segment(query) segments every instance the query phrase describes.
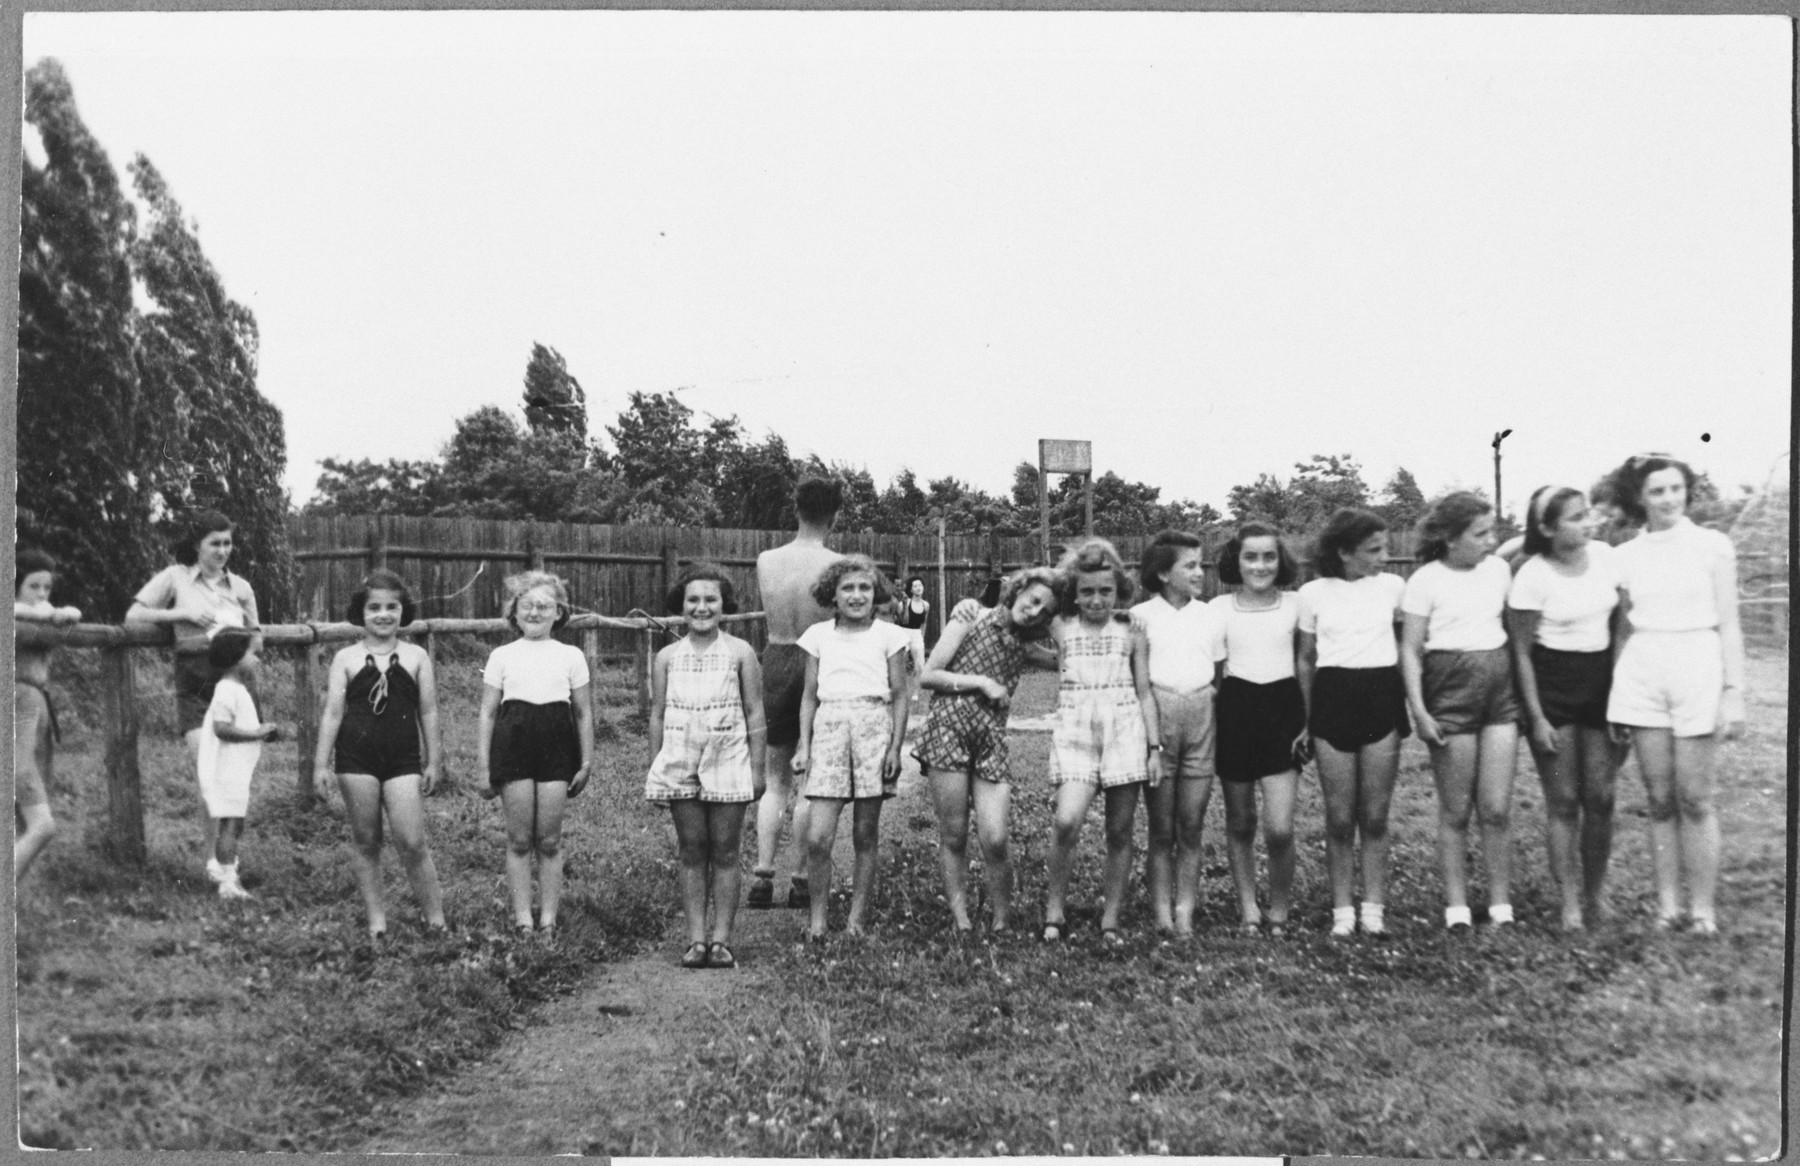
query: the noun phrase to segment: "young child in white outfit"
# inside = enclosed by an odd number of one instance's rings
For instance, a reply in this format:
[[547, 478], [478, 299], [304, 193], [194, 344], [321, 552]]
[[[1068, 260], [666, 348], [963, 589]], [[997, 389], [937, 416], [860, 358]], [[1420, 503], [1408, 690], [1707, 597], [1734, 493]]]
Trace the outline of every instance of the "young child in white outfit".
[[245, 899], [252, 896], [241, 885], [238, 868], [238, 852], [245, 821], [254, 771], [260, 756], [262, 742], [279, 739], [283, 731], [279, 725], [262, 723], [247, 684], [253, 683], [260, 662], [251, 632], [236, 628], [221, 629], [208, 644], [208, 663], [220, 676], [207, 712], [198, 755], [199, 784], [208, 813], [217, 823], [216, 848], [208, 869], [218, 881], [218, 895], [224, 899]]
[[[763, 795], [765, 730], [760, 666], [749, 643], [723, 630], [719, 619], [738, 610], [732, 585], [719, 566], [697, 562], [682, 573], [665, 597], [667, 610], [686, 619], [687, 635], [659, 652], [652, 669], [652, 700], [647, 737], [654, 749], [645, 790], [648, 800], [669, 807], [676, 832], [681, 869], [681, 892], [690, 941], [680, 963], [686, 968], [730, 968], [737, 965], [730, 944], [740, 888], [739, 858], [743, 823], [748, 804]], [[709, 939], [708, 902], [713, 915]]]

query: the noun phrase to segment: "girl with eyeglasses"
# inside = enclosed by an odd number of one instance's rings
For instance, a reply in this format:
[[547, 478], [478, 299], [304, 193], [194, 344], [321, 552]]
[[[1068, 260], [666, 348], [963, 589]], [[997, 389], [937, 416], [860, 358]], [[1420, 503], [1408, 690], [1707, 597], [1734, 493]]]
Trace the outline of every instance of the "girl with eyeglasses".
[[413, 621], [414, 603], [404, 580], [389, 570], [371, 572], [350, 600], [345, 619], [364, 630], [361, 641], [341, 649], [332, 660], [315, 755], [315, 780], [323, 787], [333, 775], [344, 800], [351, 829], [355, 874], [364, 899], [369, 935], [378, 940], [386, 934], [386, 918], [380, 863], [385, 823], [429, 928], [445, 927], [440, 885], [426, 837], [423, 797], [438, 785], [442, 749], [433, 666], [424, 648], [398, 640], [399, 630]]
[[477, 744], [479, 765], [504, 806], [508, 847], [505, 869], [516, 930], [528, 934], [532, 929], [532, 863], [535, 856], [538, 873], [538, 931], [553, 935], [560, 903], [563, 867], [560, 838], [565, 802], [587, 784], [593, 757], [593, 718], [589, 669], [581, 649], [556, 641], [552, 634], [566, 624], [571, 614], [566, 586], [558, 576], [532, 570], [507, 578], [503, 615], [521, 637], [492, 651], [486, 665]]

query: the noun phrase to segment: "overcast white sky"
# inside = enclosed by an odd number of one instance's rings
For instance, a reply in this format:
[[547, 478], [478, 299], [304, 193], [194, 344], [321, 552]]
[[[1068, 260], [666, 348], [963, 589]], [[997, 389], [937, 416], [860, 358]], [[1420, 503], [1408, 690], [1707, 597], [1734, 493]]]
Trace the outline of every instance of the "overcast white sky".
[[1726, 483], [1760, 482], [1790, 439], [1791, 37], [1784, 17], [1389, 16], [1173, 13], [538, 12], [27, 13], [23, 59], [61, 59], [84, 118], [120, 170], [140, 150], [164, 172], [232, 295], [254, 311], [262, 335], [261, 389], [285, 412], [295, 501], [310, 495], [321, 457], [431, 457], [474, 407], [517, 404], [532, 341], [557, 347], [585, 388], [596, 436], [634, 390], [680, 390], [686, 403], [887, 479], [903, 466], [1003, 491], [1040, 437], [1091, 438], [1097, 466], [1224, 509], [1228, 489], [1317, 453], [1351, 452], [1373, 488], [1404, 464], [1431, 494], [1454, 483], [1491, 486], [1491, 435], [1506, 427], [1506, 505], [1547, 481], [1584, 485], [1629, 452], [1669, 448]]

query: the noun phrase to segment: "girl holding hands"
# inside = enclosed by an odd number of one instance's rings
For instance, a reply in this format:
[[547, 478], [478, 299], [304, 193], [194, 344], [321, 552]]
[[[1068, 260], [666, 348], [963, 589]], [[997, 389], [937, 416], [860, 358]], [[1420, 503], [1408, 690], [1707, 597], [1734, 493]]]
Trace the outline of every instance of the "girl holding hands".
[[822, 940], [827, 932], [832, 848], [844, 804], [853, 804], [854, 890], [846, 930], [851, 934], [862, 934], [875, 875], [881, 803], [896, 792], [908, 710], [907, 654], [913, 637], [895, 624], [875, 619], [875, 608], [893, 598], [885, 576], [866, 555], [849, 555], [832, 562], [821, 574], [813, 590], [815, 602], [836, 612], [833, 620], [812, 624], [797, 641], [808, 656], [800, 719], [800, 737], [792, 762], [795, 774], [805, 776], [802, 794], [809, 802], [806, 837], [811, 892], [809, 940]]
[[539, 888], [537, 929], [553, 934], [560, 904], [563, 864], [560, 839], [565, 800], [579, 793], [590, 776], [593, 752], [593, 721], [589, 670], [583, 652], [552, 637], [571, 618], [566, 585], [559, 577], [540, 571], [529, 571], [507, 578], [503, 615], [521, 637], [492, 651], [486, 664], [477, 743], [478, 765], [502, 800], [507, 826], [506, 874], [515, 926], [520, 933], [533, 930], [531, 860], [537, 859]]
[[1048, 867], [1048, 886], [1043, 939], [1059, 940], [1066, 928], [1066, 892], [1083, 821], [1096, 793], [1104, 789], [1106, 852], [1103, 879], [1102, 937], [1108, 944], [1119, 945], [1118, 918], [1129, 877], [1133, 843], [1132, 826], [1141, 784], [1159, 784], [1163, 775], [1157, 708], [1149, 680], [1149, 649], [1144, 631], [1116, 606], [1131, 597], [1132, 584], [1114, 547], [1102, 539], [1091, 539], [1067, 553], [1057, 569], [1066, 580], [1061, 615], [1051, 626], [1061, 668], [1057, 721], [1052, 738], [1049, 775], [1057, 790]]
[[[1409, 733], [1396, 630], [1405, 583], [1399, 576], [1384, 572], [1387, 523], [1366, 510], [1344, 508], [1333, 513], [1318, 538], [1315, 560], [1320, 577], [1303, 585], [1298, 592], [1299, 661], [1297, 670], [1315, 746], [1326, 817], [1327, 861], [1334, 905], [1331, 935], [1349, 936], [1360, 922], [1366, 933], [1384, 933], [1388, 848], [1387, 823], [1401, 740]], [[1360, 833], [1364, 899], [1359, 912], [1354, 903], [1356, 841]]]
[[1133, 623], [1140, 628], [1148, 648], [1148, 679], [1155, 708], [1162, 781], [1150, 784], [1146, 799], [1148, 834], [1147, 881], [1157, 931], [1190, 936], [1200, 877], [1202, 828], [1214, 778], [1214, 680], [1226, 649], [1217, 613], [1199, 598], [1204, 580], [1199, 537], [1182, 531], [1160, 532], [1142, 555], [1139, 578], [1149, 598], [1130, 609]]
[[322, 710], [314, 766], [321, 787], [333, 773], [344, 800], [351, 829], [356, 878], [364, 900], [369, 934], [374, 939], [386, 935], [386, 917], [380, 866], [385, 808], [387, 827], [429, 928], [445, 927], [440, 884], [426, 838], [423, 798], [437, 785], [442, 749], [433, 666], [424, 648], [398, 640], [399, 630], [413, 621], [414, 603], [405, 582], [392, 571], [378, 570], [368, 576], [350, 600], [346, 621], [363, 629], [362, 641], [339, 650], [330, 664], [326, 702]]
[[1612, 844], [1615, 776], [1623, 754], [1608, 733], [1607, 706], [1611, 686], [1612, 646], [1620, 610], [1616, 554], [1611, 546], [1589, 537], [1592, 514], [1582, 491], [1546, 485], [1531, 495], [1522, 551], [1527, 557], [1517, 570], [1508, 598], [1509, 630], [1523, 720], [1545, 797], [1547, 852], [1562, 895], [1562, 927], [1572, 931], [1609, 914], [1604, 887]]
[[1685, 514], [1696, 479], [1688, 464], [1662, 453], [1631, 457], [1610, 476], [1611, 499], [1644, 530], [1617, 548], [1624, 617], [1614, 641], [1614, 670], [1606, 717], [1629, 737], [1647, 789], [1659, 928], [1669, 929], [1681, 923], [1681, 883], [1686, 876], [1691, 928], [1702, 935], [1717, 932], [1715, 897], [1721, 840], [1712, 800], [1717, 737], [1736, 738], [1743, 730], [1745, 654], [1738, 618], [1735, 550], [1726, 535], [1696, 525]]
[[1492, 555], [1494, 519], [1490, 504], [1474, 494], [1456, 491], [1431, 504], [1418, 526], [1420, 565], [1405, 585], [1402, 670], [1416, 729], [1430, 751], [1439, 800], [1439, 847], [1446, 888], [1445, 926], [1470, 927], [1467, 878], [1468, 825], [1473, 805], [1478, 802], [1488, 883], [1490, 924], [1505, 925], [1514, 921], [1510, 898], [1510, 804], [1517, 746], [1519, 708], [1515, 700], [1503, 613], [1512, 578], [1505, 561]]
[[968, 835], [972, 807], [986, 875], [993, 932], [1008, 929], [1013, 889], [1007, 826], [1010, 797], [1010, 774], [1006, 724], [1011, 697], [1027, 664], [1054, 668], [1055, 656], [1040, 647], [1057, 608], [1058, 576], [1046, 567], [1018, 571], [1004, 582], [998, 604], [989, 610], [966, 600], [953, 611], [921, 677], [921, 686], [935, 693], [915, 755], [931, 784], [939, 831], [939, 851], [948, 902], [958, 933], [973, 930], [967, 903]]
[[1223, 627], [1227, 673], [1218, 685], [1216, 766], [1225, 800], [1229, 860], [1245, 933], [1255, 933], [1264, 919], [1257, 904], [1254, 847], [1257, 823], [1256, 796], [1260, 788], [1264, 805], [1264, 837], [1268, 855], [1270, 895], [1267, 922], [1271, 936], [1281, 934], [1289, 918], [1295, 863], [1293, 828], [1298, 771], [1311, 753], [1303, 696], [1297, 674], [1299, 596], [1281, 589], [1296, 579], [1299, 569], [1274, 527], [1255, 521], [1244, 523], [1220, 551], [1219, 579], [1240, 589], [1215, 597], [1210, 604]]
[[[763, 794], [765, 729], [760, 666], [749, 643], [724, 631], [719, 619], [738, 610], [731, 583], [717, 566], [698, 562], [683, 572], [666, 596], [666, 608], [686, 618], [686, 636], [658, 652], [653, 667], [648, 739], [654, 746], [645, 797], [670, 808], [679, 848], [681, 892], [690, 942], [680, 962], [685, 968], [730, 968], [737, 965], [730, 944], [738, 901], [742, 826], [748, 805]], [[714, 914], [708, 932], [708, 901]]]

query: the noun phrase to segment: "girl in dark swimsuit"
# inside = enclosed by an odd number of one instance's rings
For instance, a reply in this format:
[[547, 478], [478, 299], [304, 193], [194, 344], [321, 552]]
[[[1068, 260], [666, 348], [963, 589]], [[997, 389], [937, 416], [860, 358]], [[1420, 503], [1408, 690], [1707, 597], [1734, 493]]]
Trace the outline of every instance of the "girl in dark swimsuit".
[[373, 572], [351, 600], [346, 619], [364, 628], [364, 639], [339, 651], [332, 661], [315, 757], [316, 780], [322, 784], [333, 774], [344, 797], [351, 826], [357, 878], [364, 897], [370, 936], [380, 938], [387, 931], [380, 867], [384, 806], [388, 828], [429, 927], [445, 927], [439, 881], [425, 835], [422, 797], [436, 786], [442, 753], [437, 714], [435, 680], [429, 655], [420, 647], [398, 640], [399, 629], [413, 620], [413, 602], [404, 582], [389, 570]]

